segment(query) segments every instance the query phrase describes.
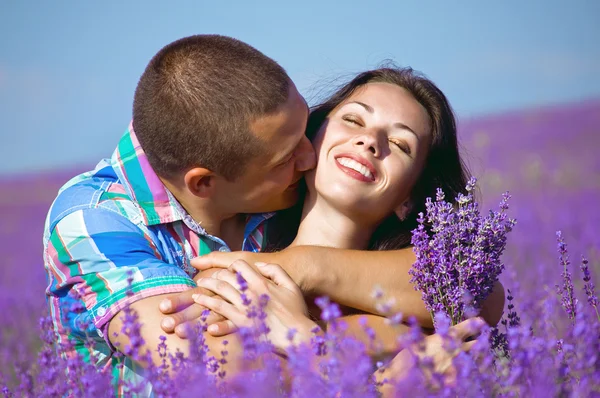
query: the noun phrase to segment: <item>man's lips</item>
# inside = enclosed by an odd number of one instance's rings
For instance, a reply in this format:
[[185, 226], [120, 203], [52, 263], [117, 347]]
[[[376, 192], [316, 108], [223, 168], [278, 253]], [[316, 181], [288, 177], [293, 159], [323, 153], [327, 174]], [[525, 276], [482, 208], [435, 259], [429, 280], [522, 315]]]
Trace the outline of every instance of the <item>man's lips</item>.
[[300, 180], [301, 182], [302, 177], [301, 177], [287, 187], [286, 190], [291, 190], [296, 189], [300, 184]]
[[[377, 179], [377, 172], [375, 168], [371, 162], [367, 159], [363, 157], [353, 153], [344, 153], [335, 156], [335, 161], [337, 166], [343, 171], [350, 176], [361, 181], [368, 182], [375, 182]], [[372, 178], [370, 178], [355, 170], [340, 163], [339, 160], [341, 158], [347, 158], [351, 159], [355, 161], [363, 166], [368, 169], [371, 174]]]

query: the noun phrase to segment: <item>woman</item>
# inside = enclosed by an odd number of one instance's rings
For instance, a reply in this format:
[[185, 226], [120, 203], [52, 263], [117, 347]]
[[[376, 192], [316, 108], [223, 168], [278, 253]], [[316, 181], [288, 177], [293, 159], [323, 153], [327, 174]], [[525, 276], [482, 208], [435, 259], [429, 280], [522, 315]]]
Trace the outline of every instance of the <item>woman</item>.
[[[308, 122], [307, 135], [313, 142], [317, 155], [317, 167], [306, 175], [306, 199], [295, 207], [279, 214], [274, 219], [275, 224], [267, 227], [273, 250], [288, 248], [281, 252], [269, 253], [215, 253], [193, 260], [192, 264], [203, 270], [211, 266], [227, 267], [236, 259], [241, 258], [250, 262], [278, 262], [280, 253], [291, 252], [300, 245], [312, 245], [356, 249], [383, 250], [403, 248], [410, 244], [411, 232], [415, 227], [417, 214], [424, 211], [425, 197], [434, 197], [437, 188], [441, 187], [449, 199], [464, 191], [467, 180], [467, 174], [459, 156], [454, 115], [444, 94], [430, 81], [408, 68], [382, 68], [361, 73], [334, 94], [326, 101], [312, 110]], [[362, 280], [378, 280], [368, 268], [363, 268], [363, 275], [353, 275], [355, 286], [351, 285], [350, 294], [339, 296], [334, 290], [317, 292], [331, 297], [341, 304], [372, 313], [376, 312], [372, 305], [352, 299], [356, 296], [365, 297], [365, 291], [360, 295], [355, 293], [357, 289], [372, 291], [374, 286], [361, 284]], [[496, 324], [501, 314], [504, 302], [502, 287], [498, 284], [495, 290], [490, 314], [482, 314], [490, 324]], [[405, 305], [402, 311], [406, 316], [414, 315], [412, 306]], [[378, 285], [385, 286], [388, 275], [381, 275]], [[225, 323], [214, 335], [226, 333], [228, 328]]]
[[[410, 244], [411, 230], [415, 227], [417, 214], [424, 210], [425, 197], [434, 197], [436, 187], [441, 187], [448, 197], [454, 198], [466, 186], [467, 176], [459, 156], [454, 116], [445, 96], [432, 82], [408, 69], [384, 68], [361, 73], [310, 114], [307, 134], [312, 141], [317, 155], [317, 167], [306, 175], [306, 197], [302, 204], [277, 217], [275, 248], [303, 245], [319, 245], [339, 248], [379, 250], [404, 247]], [[276, 297], [271, 316], [271, 330], [280, 329], [278, 344], [285, 345], [284, 332], [290, 326], [302, 331], [297, 338], [307, 337], [314, 324], [304, 313], [303, 306], [296, 301], [298, 291], [292, 288], [284, 271], [274, 265], [258, 267], [259, 273], [270, 278], [272, 285], [261, 283], [259, 275], [243, 262], [236, 262], [231, 268], [247, 278], [250, 292], [268, 292]], [[220, 295], [229, 302], [202, 295], [195, 297], [196, 302], [222, 314], [238, 326], [245, 323], [234, 273], [221, 271], [211, 278], [202, 278], [197, 284]], [[276, 289], [285, 285], [286, 293], [279, 296]], [[389, 343], [395, 345], [393, 337]]]

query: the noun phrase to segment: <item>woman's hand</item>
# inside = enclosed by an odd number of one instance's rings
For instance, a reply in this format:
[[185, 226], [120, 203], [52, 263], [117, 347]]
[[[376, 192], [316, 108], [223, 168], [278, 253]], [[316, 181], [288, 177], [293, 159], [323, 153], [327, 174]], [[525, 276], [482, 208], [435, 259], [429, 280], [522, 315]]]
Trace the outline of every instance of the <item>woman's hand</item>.
[[[270, 330], [269, 337], [274, 346], [279, 349], [284, 350], [292, 343], [307, 342], [310, 338], [312, 331], [317, 325], [308, 318], [307, 307], [300, 289], [283, 269], [278, 265], [258, 262], [255, 269], [243, 260], [237, 260], [228, 267], [215, 273], [209, 278], [202, 278], [198, 280], [198, 286], [219, 295], [220, 297], [201, 294], [193, 296], [195, 302], [228, 319], [237, 327], [254, 327], [256, 320], [247, 317], [248, 299], [253, 306], [258, 304], [260, 296], [265, 295], [269, 297], [268, 303], [264, 309], [266, 316], [265, 322]], [[295, 329], [296, 333], [291, 342], [289, 338], [290, 329]], [[242, 277], [242, 282], [238, 278], [238, 274]], [[240, 282], [248, 286], [241, 287]]]

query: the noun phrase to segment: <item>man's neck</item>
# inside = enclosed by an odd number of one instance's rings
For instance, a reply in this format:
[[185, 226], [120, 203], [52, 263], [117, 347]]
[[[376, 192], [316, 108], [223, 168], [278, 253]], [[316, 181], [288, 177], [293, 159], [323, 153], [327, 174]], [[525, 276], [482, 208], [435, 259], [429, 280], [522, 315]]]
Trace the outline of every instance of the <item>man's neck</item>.
[[373, 227], [358, 224], [357, 222], [330, 205], [322, 198], [317, 197], [316, 193], [313, 197], [307, 194], [303, 208], [302, 218], [300, 224], [297, 236], [290, 246], [305, 245], [313, 245], [347, 249], [366, 249], [373, 231]]
[[[225, 222], [227, 220], [234, 218], [235, 214], [224, 214], [222, 210], [210, 199], [203, 199], [196, 197], [191, 197], [175, 185], [166, 180], [161, 178], [162, 182], [192, 219], [198, 223], [208, 234], [221, 238], [231, 247], [230, 242], [222, 235], [225, 230], [232, 239], [236, 235], [231, 221]], [[227, 224], [227, 228], [223, 229], [223, 224]]]
[[228, 245], [232, 251], [238, 251], [243, 249], [244, 232], [245, 230], [247, 215], [245, 214], [238, 214], [234, 216], [224, 220], [221, 223], [221, 234], [219, 237], [225, 241]]

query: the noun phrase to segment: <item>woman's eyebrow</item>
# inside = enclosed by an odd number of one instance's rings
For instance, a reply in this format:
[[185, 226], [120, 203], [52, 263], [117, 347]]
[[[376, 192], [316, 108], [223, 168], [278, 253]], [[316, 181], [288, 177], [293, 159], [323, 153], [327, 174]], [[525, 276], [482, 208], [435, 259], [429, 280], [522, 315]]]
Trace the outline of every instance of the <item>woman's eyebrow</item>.
[[[406, 130], [410, 132], [419, 140], [419, 138], [417, 134], [407, 125], [401, 122], [397, 122], [393, 124], [393, 127], [400, 129]], [[350, 104], [357, 104], [363, 107], [367, 112], [372, 113], [374, 112], [374, 108], [369, 105], [359, 101], [352, 101], [347, 103], [347, 105]]]
[[347, 103], [348, 104], [357, 104], [363, 107], [367, 112], [372, 113], [374, 112], [374, 110], [371, 106], [359, 101], [352, 101]]
[[393, 124], [393, 127], [404, 130], [408, 131], [411, 133], [419, 140], [419, 136], [408, 126], [403, 123], [399, 122], [397, 122]]

